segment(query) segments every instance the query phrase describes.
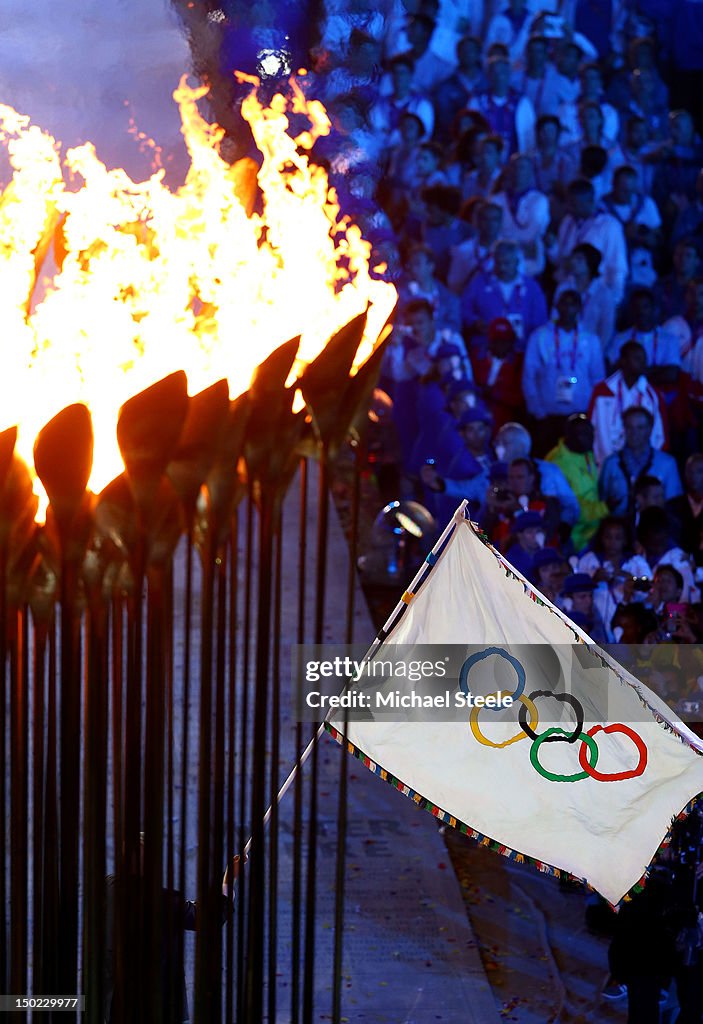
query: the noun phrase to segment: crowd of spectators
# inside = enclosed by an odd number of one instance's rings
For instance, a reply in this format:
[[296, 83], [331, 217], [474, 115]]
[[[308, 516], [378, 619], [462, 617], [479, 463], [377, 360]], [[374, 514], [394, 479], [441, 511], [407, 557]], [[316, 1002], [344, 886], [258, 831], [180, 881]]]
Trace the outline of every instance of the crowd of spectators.
[[[703, 144], [695, 121], [699, 58], [690, 55], [692, 35], [703, 36], [703, 4], [673, 3], [498, 0], [328, 0], [319, 20], [319, 40], [304, 87], [326, 103], [334, 129], [312, 152], [327, 168], [344, 210], [352, 214], [372, 244], [374, 265], [400, 292], [395, 324], [380, 382], [393, 401], [403, 495], [422, 501], [443, 525], [463, 498], [469, 499], [471, 515], [520, 572], [598, 642], [703, 641], [703, 266]], [[703, 668], [691, 661], [673, 682], [679, 696], [698, 694]]]

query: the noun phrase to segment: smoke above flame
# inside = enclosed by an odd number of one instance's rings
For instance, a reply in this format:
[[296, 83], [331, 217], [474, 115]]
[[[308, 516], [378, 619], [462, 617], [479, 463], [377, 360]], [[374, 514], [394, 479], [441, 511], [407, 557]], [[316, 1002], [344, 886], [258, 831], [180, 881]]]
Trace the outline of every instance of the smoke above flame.
[[[231, 166], [218, 154], [223, 130], [202, 118], [196, 103], [208, 90], [188, 87], [184, 76], [174, 94], [191, 163], [184, 185], [171, 192], [158, 169], [147, 181], [133, 182], [123, 169], [107, 169], [91, 143], [67, 151], [63, 163], [56, 140], [10, 107], [0, 105], [0, 133], [14, 174], [0, 198], [0, 307], [3, 317], [3, 353], [0, 380], [0, 429], [18, 425], [17, 450], [31, 468], [33, 443], [42, 426], [66, 405], [80, 401], [90, 409], [96, 441], [90, 487], [96, 493], [124, 469], [114, 434], [120, 407], [127, 399], [176, 370], [185, 370], [191, 395], [226, 377], [232, 399], [248, 389], [253, 371], [281, 342], [302, 335], [291, 382], [340, 327], [369, 307], [366, 336], [356, 360], [368, 357], [397, 298], [394, 287], [369, 275], [370, 246], [340, 210], [323, 169], [309, 163], [306, 151], [331, 128], [322, 104], [307, 100], [294, 81], [292, 99], [276, 95], [268, 108], [261, 105], [254, 88], [241, 107], [262, 156], [256, 205], [252, 210], [254, 169], [245, 163]], [[309, 128], [293, 137], [289, 114], [304, 115]]]

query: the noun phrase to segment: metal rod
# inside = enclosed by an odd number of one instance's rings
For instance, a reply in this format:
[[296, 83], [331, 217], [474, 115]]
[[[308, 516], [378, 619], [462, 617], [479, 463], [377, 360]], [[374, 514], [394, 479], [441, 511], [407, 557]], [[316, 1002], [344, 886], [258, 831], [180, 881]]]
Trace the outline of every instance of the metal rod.
[[244, 1020], [257, 1022], [263, 1017], [263, 1001], [265, 910], [265, 856], [263, 819], [266, 796], [266, 748], [268, 705], [268, 681], [270, 661], [273, 535], [273, 498], [262, 489], [259, 506], [258, 586], [255, 683], [251, 788], [252, 856], [248, 870], [249, 912], [247, 938], [247, 964]]
[[[187, 522], [185, 564], [185, 581], [183, 615], [183, 659], [181, 685], [182, 691], [181, 778], [179, 856], [179, 880], [178, 889], [182, 898], [185, 898], [186, 884], [188, 804], [187, 798], [189, 790], [188, 773], [189, 751], [191, 637], [193, 558], [193, 520], [191, 515]], [[176, 962], [174, 966], [174, 984], [179, 984], [184, 968], [184, 930], [179, 929], [176, 947]]]
[[[311, 760], [307, 862], [302, 1016], [303, 1024], [312, 1024], [314, 1009], [315, 930], [317, 848], [318, 823], [317, 818], [318, 788], [318, 746], [316, 742], [312, 746]], [[329, 497], [328, 490], [328, 457], [324, 444], [320, 448], [318, 490], [318, 526], [316, 553], [316, 577], [314, 627], [314, 644], [319, 645], [323, 643], [327, 558]]]
[[[238, 554], [239, 524], [237, 508], [234, 508], [230, 529], [228, 579], [229, 585], [228, 628], [228, 653], [227, 676], [228, 709], [227, 816], [227, 866], [232, 863], [235, 850], [235, 790], [236, 712], [237, 708], [236, 693], [237, 669]], [[226, 924], [226, 946], [225, 963], [226, 981], [225, 1004], [225, 1020], [227, 1024], [233, 1020], [234, 1010], [234, 917], [229, 913]], [[234, 891], [233, 871], [228, 871], [228, 903], [232, 902]]]
[[43, 834], [45, 815], [44, 803], [45, 713], [46, 658], [48, 630], [46, 622], [35, 618], [33, 644], [33, 692], [32, 701], [33, 733], [33, 898], [33, 934], [32, 939], [33, 961], [33, 990], [36, 994], [45, 992], [43, 974], [42, 919], [43, 915], [42, 898], [44, 889]]
[[[301, 937], [300, 933], [302, 882], [302, 773], [296, 772], [294, 776], [295, 783], [293, 832], [292, 922], [291, 965], [291, 1024], [298, 1024], [300, 1011], [300, 991]], [[297, 644], [303, 644], [305, 636], [306, 589], [307, 575], [308, 484], [308, 461], [303, 457], [300, 461], [299, 527], [298, 541], [299, 553], [298, 571]], [[300, 759], [302, 748], [302, 723], [297, 721], [295, 727], [295, 744], [296, 764]]]
[[268, 953], [268, 1021], [275, 1021], [276, 1014], [278, 880], [278, 803], [275, 798], [279, 776], [278, 767], [280, 752], [280, 688], [281, 684], [280, 657], [283, 525], [282, 514], [279, 509], [274, 526], [275, 559], [274, 565], [273, 626], [271, 721], [271, 765], [270, 784], [271, 826], [269, 832], [269, 866], [268, 889], [269, 914]]
[[198, 926], [196, 933], [194, 1009], [195, 1024], [215, 1024], [221, 1015], [215, 1007], [212, 986], [211, 946], [213, 927], [213, 907], [211, 861], [212, 837], [212, 735], [213, 695], [212, 691], [213, 653], [213, 618], [215, 571], [212, 537], [209, 532], [202, 555], [201, 617], [200, 630], [200, 721], [198, 763], [198, 850], [197, 873]]
[[[254, 516], [253, 499], [250, 488], [247, 499], [247, 511], [245, 535], [245, 583], [244, 604], [242, 694], [240, 720], [240, 759], [239, 824], [238, 845], [242, 859], [245, 853], [244, 840], [248, 809], [246, 783], [248, 768], [249, 701], [250, 681], [250, 664], [252, 612], [254, 528]], [[237, 1021], [244, 1021], [245, 980], [245, 948], [244, 937], [248, 913], [247, 886], [242, 886], [240, 890], [239, 912], [237, 918]]]
[[24, 609], [15, 609], [10, 618], [12, 628], [10, 654], [11, 729], [10, 736], [11, 762], [11, 861], [10, 865], [11, 915], [11, 959], [10, 982], [12, 992], [26, 992], [27, 940], [27, 753], [26, 745], [27, 731], [26, 692], [24, 688], [24, 668], [23, 629]]

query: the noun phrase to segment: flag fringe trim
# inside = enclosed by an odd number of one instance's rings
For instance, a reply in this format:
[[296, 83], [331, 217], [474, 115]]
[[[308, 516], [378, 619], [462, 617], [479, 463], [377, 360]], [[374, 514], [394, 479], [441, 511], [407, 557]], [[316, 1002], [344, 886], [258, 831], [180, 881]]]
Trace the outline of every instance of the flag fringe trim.
[[[453, 828], [475, 843], [519, 864], [525, 864], [536, 869], [541, 873], [556, 878], [575, 878], [580, 881], [591, 891], [595, 891], [585, 878], [579, 878], [564, 870], [511, 848], [474, 828], [438, 806], [378, 764], [328, 722], [324, 722], [325, 728], [332, 738], [350, 754], [363, 763], [365, 767], [382, 780], [410, 799], [420, 808], [430, 813], [439, 821]], [[671, 830], [676, 822], [683, 820], [689, 815], [701, 797], [697, 795], [672, 819], [670, 827], [652, 859], [652, 863], [658, 854], [670, 845], [672, 837]], [[651, 866], [651, 861], [642, 876], [628, 891], [617, 904], [612, 905], [616, 910], [643, 890], [649, 875]]]

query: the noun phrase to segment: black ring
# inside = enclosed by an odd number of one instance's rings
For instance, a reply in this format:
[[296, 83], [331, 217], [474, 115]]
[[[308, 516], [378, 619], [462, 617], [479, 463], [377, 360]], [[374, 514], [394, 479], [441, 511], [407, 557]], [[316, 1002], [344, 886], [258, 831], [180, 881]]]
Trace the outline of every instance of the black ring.
[[[562, 694], [549, 690], [534, 690], [529, 695], [529, 699], [534, 701], [534, 698], [543, 696], [552, 697], [562, 702], [571, 705], [576, 715], [576, 727], [571, 735], [566, 734], [562, 736], [554, 734], [541, 741], [545, 743], [556, 742], [576, 743], [583, 729], [584, 721], [584, 714], [583, 707], [577, 699], [566, 693]], [[540, 739], [540, 735], [531, 728], [527, 720], [527, 707], [521, 702], [518, 713], [519, 724], [528, 737], [534, 740]]]

